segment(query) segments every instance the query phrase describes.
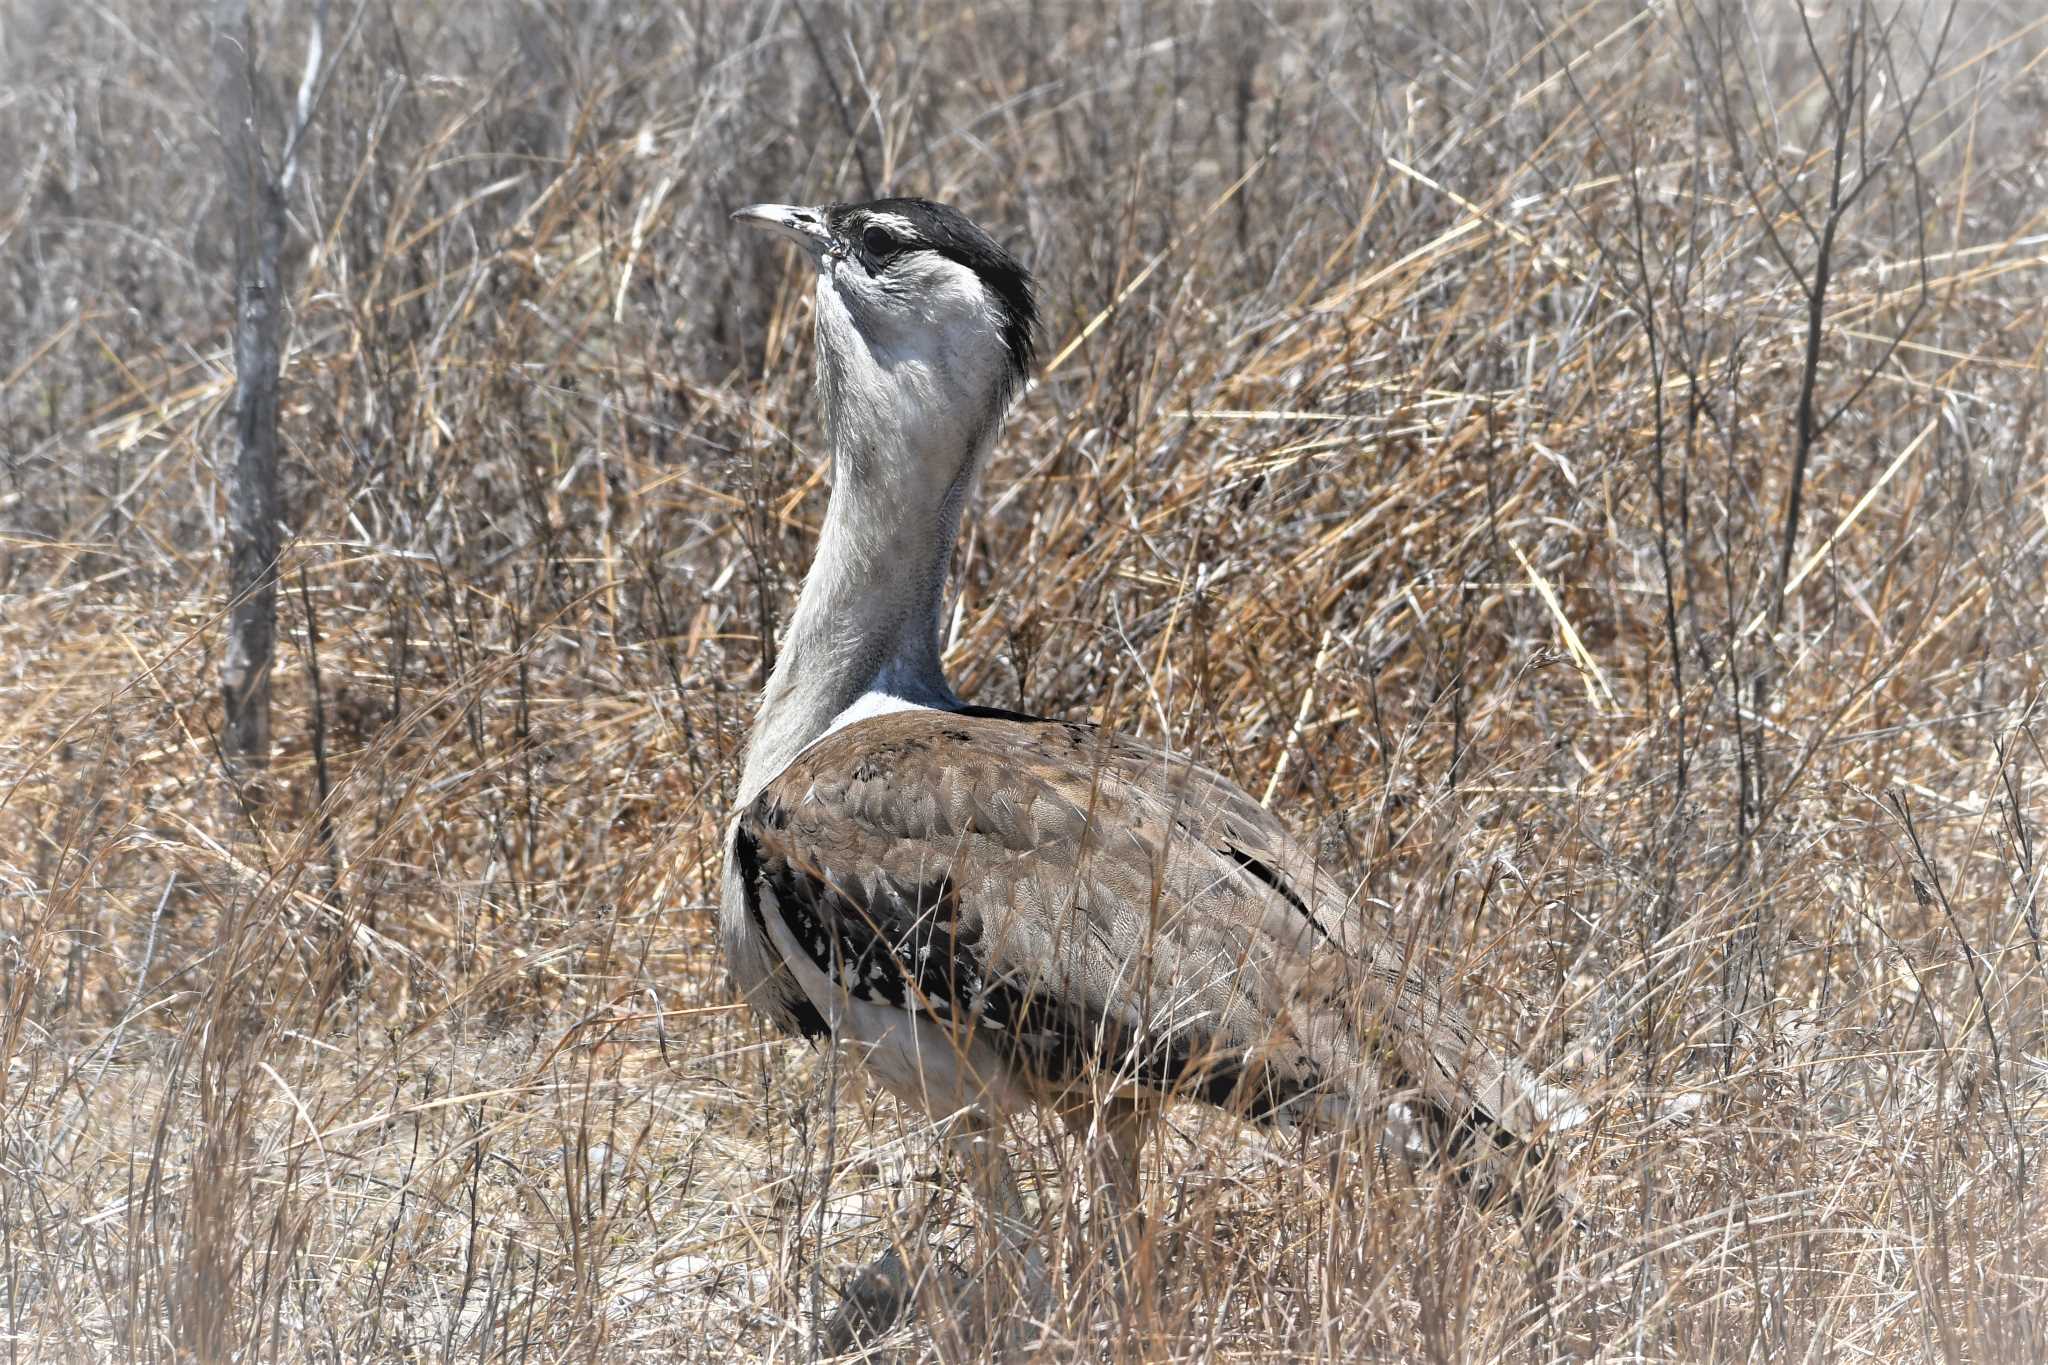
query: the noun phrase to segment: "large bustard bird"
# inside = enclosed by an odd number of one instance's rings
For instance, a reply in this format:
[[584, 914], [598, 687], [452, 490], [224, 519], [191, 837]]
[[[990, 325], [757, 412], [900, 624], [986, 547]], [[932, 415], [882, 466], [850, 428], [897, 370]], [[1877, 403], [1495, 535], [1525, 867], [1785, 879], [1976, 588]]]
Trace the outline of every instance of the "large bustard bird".
[[1584, 1107], [1473, 1032], [1430, 977], [1258, 802], [1225, 778], [1184, 758], [1095, 727], [965, 704], [946, 682], [939, 636], [950, 553], [970, 486], [1032, 364], [1037, 307], [1025, 268], [957, 210], [919, 199], [815, 207], [753, 205], [732, 216], [802, 246], [817, 267], [815, 328], [834, 479], [821, 538], [763, 697], [744, 764], [724, 881], [720, 936], [737, 991], [784, 1031], [848, 1044], [889, 1091], [953, 1125], [993, 1175], [994, 1198], [1015, 1201], [999, 1156], [1002, 1117], [1032, 1105], [1052, 1108], [1110, 1152], [1107, 1183], [1131, 1195], [1144, 1124], [1165, 1097], [1194, 1097], [1263, 1121], [1384, 1129], [1391, 1116], [1418, 1142], [1496, 1188]]

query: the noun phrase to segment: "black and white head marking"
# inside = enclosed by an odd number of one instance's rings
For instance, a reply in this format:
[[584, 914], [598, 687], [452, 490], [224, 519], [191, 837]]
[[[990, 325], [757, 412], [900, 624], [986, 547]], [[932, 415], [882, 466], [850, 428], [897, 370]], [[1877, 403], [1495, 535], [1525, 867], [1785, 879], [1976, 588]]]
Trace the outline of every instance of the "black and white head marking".
[[987, 295], [1008, 356], [1010, 392], [1018, 388], [1029, 375], [1036, 353], [1038, 315], [1031, 277], [1021, 263], [965, 215], [950, 206], [918, 198], [889, 198], [862, 203], [832, 204], [824, 210], [835, 252], [878, 278], [913, 264], [917, 253], [929, 252], [966, 268], [979, 279]]
[[[886, 365], [910, 356], [950, 374], [951, 400], [963, 398], [960, 388], [988, 384], [991, 404], [998, 416], [1030, 374], [1036, 351], [1037, 310], [1030, 277], [1019, 261], [957, 209], [916, 197], [810, 207], [763, 203], [736, 210], [733, 220], [772, 232], [806, 249], [817, 263], [825, 281], [819, 300], [833, 294], [835, 308], [820, 310], [820, 332], [843, 326], [858, 332], [868, 350]], [[841, 334], [836, 344], [847, 346], [852, 337]], [[984, 338], [993, 354], [981, 357]], [[978, 367], [983, 357], [993, 369]]]

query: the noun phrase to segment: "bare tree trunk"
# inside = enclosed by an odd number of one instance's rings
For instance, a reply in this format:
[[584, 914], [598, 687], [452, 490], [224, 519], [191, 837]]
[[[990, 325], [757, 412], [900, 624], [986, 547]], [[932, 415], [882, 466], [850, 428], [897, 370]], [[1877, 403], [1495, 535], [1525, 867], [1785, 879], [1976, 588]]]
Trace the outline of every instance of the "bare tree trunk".
[[277, 420], [283, 313], [282, 251], [286, 229], [281, 179], [265, 160], [257, 125], [255, 38], [246, 0], [220, 0], [215, 9], [212, 41], [217, 113], [224, 149], [225, 194], [235, 236], [234, 351], [237, 377], [232, 442], [220, 451], [221, 471], [228, 502], [229, 637], [220, 675], [224, 709], [223, 750], [236, 780], [267, 767], [271, 747], [270, 688], [274, 652], [280, 511], [277, 475]]

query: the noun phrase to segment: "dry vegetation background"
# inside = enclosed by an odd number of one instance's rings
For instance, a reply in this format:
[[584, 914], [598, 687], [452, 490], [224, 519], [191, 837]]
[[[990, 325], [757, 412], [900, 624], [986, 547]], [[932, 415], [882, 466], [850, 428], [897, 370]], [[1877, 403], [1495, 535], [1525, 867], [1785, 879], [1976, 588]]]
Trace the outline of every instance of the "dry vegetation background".
[[[6, 1359], [803, 1359], [840, 1281], [897, 1236], [973, 1241], [936, 1148], [829, 1063], [729, 1009], [710, 933], [722, 828], [764, 649], [799, 580], [826, 495], [802, 265], [725, 222], [741, 203], [918, 192], [962, 204], [1040, 273], [1056, 364], [1019, 407], [960, 549], [952, 665], [969, 695], [1191, 746], [1293, 819], [1385, 918], [1420, 936], [1492, 1029], [1604, 1100], [1578, 1158], [1588, 1223], [1557, 1277], [1539, 1274], [1511, 1221], [1478, 1217], [1437, 1181], [1183, 1108], [1151, 1153], [1150, 1281], [1125, 1307], [1092, 1292], [1065, 1146], [1034, 1141], [1049, 1239], [1070, 1258], [1045, 1351], [1078, 1359], [2048, 1360], [2048, 973], [2041, 944], [2048, 465], [2041, 422], [2048, 327], [2048, 20], [2029, 0], [1921, 7], [1757, 4], [717, 4], [334, 5], [315, 115], [292, 188], [277, 753], [266, 785], [238, 802], [218, 760], [230, 256], [201, 5], [15, 3], [0, 35], [0, 1267]], [[256, 6], [273, 157], [298, 88], [312, 6]], [[940, 1333], [893, 1349], [970, 1357], [987, 1348]]]

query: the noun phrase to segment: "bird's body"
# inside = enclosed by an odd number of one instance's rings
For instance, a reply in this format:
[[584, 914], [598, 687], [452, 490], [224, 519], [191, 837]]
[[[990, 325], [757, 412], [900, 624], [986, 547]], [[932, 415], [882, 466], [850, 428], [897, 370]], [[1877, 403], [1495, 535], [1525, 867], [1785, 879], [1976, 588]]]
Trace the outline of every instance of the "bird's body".
[[1272, 814], [1223, 777], [1194, 763], [1097, 728], [977, 708], [911, 707], [854, 721], [808, 747], [749, 803], [733, 827], [730, 951], [755, 1002], [789, 1032], [857, 1038], [873, 1075], [899, 1096], [941, 1118], [982, 1107], [1004, 1113], [1103, 1094], [1186, 1095], [1260, 1119], [1334, 1126], [1368, 1119], [1359, 1089], [1378, 1087], [1509, 1142], [1529, 1139], [1570, 1102], [1476, 1039], [1405, 950], [1364, 919]]
[[1582, 1112], [1575, 1101], [1472, 1032], [1427, 972], [1252, 797], [1209, 768], [1099, 728], [964, 705], [943, 678], [938, 633], [949, 552], [969, 487], [1029, 364], [1034, 311], [1023, 268], [956, 212], [916, 200], [814, 209], [761, 206], [735, 215], [799, 241], [819, 264], [817, 329], [835, 484], [820, 544], [755, 723], [728, 848], [720, 933], [737, 991], [786, 1031], [850, 1044], [885, 1087], [935, 1116], [995, 1120], [1030, 1106], [1128, 1116], [1171, 1096], [1207, 1101], [1264, 1121], [1376, 1124], [1389, 1101], [1426, 1120], [1432, 1146], [1526, 1153]]

